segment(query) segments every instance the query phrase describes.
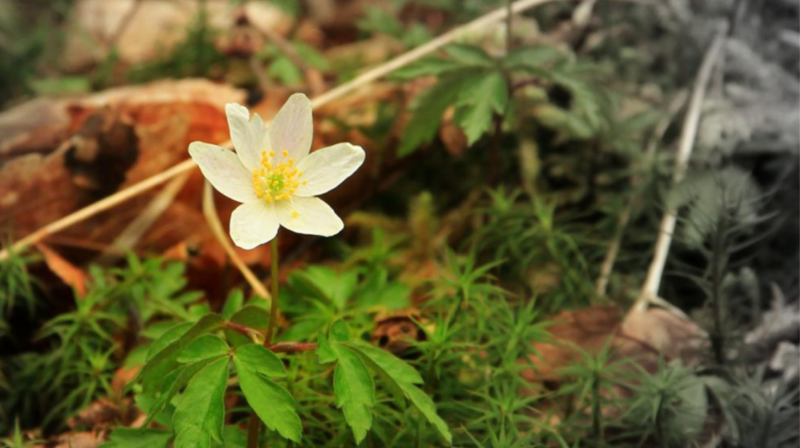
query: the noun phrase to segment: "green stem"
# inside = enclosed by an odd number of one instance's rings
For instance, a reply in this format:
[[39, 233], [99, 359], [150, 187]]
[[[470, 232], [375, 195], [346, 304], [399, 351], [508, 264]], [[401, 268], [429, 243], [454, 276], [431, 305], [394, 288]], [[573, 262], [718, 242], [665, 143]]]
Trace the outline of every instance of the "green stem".
[[603, 442], [602, 417], [601, 413], [602, 411], [600, 391], [600, 377], [598, 373], [595, 373], [593, 378], [592, 391], [593, 399], [592, 397], [593, 431], [595, 439], [595, 446], [599, 447]]
[[[264, 341], [264, 347], [270, 349], [272, 345], [272, 341], [275, 331], [275, 327], [278, 311], [279, 281], [279, 264], [278, 235], [270, 242], [271, 250], [271, 293], [270, 316], [267, 330]], [[251, 412], [248, 428], [248, 448], [258, 448], [258, 443], [260, 428], [260, 421], [255, 412]]]
[[277, 234], [270, 244], [271, 248], [271, 303], [270, 318], [264, 342], [264, 346], [270, 348], [272, 343], [278, 311], [279, 283], [279, 262], [278, 239]]

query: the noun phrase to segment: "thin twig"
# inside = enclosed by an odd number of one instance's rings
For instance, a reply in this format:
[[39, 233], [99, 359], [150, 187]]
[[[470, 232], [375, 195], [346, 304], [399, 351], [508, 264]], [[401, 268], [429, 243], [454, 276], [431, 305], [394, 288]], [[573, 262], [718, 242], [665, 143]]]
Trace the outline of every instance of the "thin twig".
[[203, 213], [212, 232], [223, 248], [235, 266], [242, 274], [247, 282], [259, 296], [272, 300], [272, 297], [263, 284], [238, 255], [228, 238], [221, 223], [214, 203], [213, 190], [209, 182], [206, 179], [203, 194]]
[[[603, 262], [600, 269], [600, 273], [596, 285], [596, 295], [599, 297], [606, 296], [608, 281], [613, 270], [625, 231], [634, 209], [638, 207], [642, 197], [641, 191], [637, 189], [643, 180], [642, 175], [634, 175], [631, 179], [631, 185], [635, 190], [619, 217], [617, 227], [613, 239], [609, 245]], [[642, 166], [647, 167], [652, 165], [657, 148], [674, 117], [683, 106], [687, 98], [686, 91], [680, 91], [673, 99], [668, 106], [667, 113], [656, 125], [643, 157]]]
[[[311, 102], [312, 108], [316, 109], [345, 95], [429, 54], [454, 41], [465, 33], [475, 32], [485, 27], [492, 25], [506, 17], [507, 12], [505, 6], [455, 29], [427, 43], [372, 69], [350, 81], [314, 98]], [[61, 231], [128, 200], [175, 177], [196, 167], [194, 160], [188, 159], [166, 170], [55, 221], [19, 240], [13, 246], [14, 251], [22, 250], [54, 233]], [[519, 0], [512, 5], [512, 13], [518, 13], [555, 0]], [[0, 261], [6, 260], [9, 255], [9, 249], [3, 249], [0, 253]], [[231, 141], [226, 141], [221, 146], [231, 148]]]
[[[285, 353], [290, 354], [298, 352], [317, 350], [317, 343], [285, 341], [272, 344], [267, 348], [276, 353]], [[225, 321], [224, 328], [238, 332], [248, 337], [263, 334], [264, 331], [233, 322], [229, 321]]]
[[120, 39], [130, 24], [143, 3], [142, 0], [134, 0], [134, 2], [130, 9], [125, 14], [109, 40], [110, 46], [108, 47], [112, 48], [118, 45]]
[[[672, 184], [678, 184], [684, 178], [693, 148], [706, 90], [714, 68], [724, 46], [727, 31], [726, 27], [722, 27], [717, 33], [713, 41], [706, 52], [696, 78], [689, 104], [688, 110], [684, 119], [672, 180]], [[658, 237], [647, 276], [641, 291], [630, 313], [638, 312], [646, 310], [648, 304], [656, 302], [661, 281], [676, 225], [678, 211], [668, 204], [660, 225]]]
[[112, 242], [109, 246], [105, 248], [97, 259], [97, 262], [101, 264], [107, 264], [112, 262], [128, 251], [132, 249], [172, 203], [188, 179], [189, 172], [170, 181], [162, 191], [154, 197], [143, 211], [132, 221], [126, 227]]

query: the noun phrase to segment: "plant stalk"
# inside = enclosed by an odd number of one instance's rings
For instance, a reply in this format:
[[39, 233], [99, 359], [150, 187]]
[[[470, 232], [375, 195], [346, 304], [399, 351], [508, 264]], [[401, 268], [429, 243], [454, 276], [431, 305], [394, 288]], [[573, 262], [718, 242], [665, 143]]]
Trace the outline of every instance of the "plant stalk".
[[258, 444], [260, 428], [260, 420], [255, 411], [251, 411], [249, 419], [248, 428], [248, 437], [247, 448], [258, 448]]
[[270, 242], [271, 250], [271, 297], [270, 318], [264, 342], [264, 346], [269, 349], [272, 344], [272, 340], [275, 330], [275, 324], [277, 319], [278, 309], [279, 277], [279, 266], [278, 235], [276, 234], [275, 238]]
[[602, 413], [600, 389], [600, 374], [595, 373], [592, 386], [592, 396], [593, 394], [592, 403], [592, 420], [593, 432], [596, 444], [595, 446], [600, 447], [604, 439], [602, 427]]
[[[278, 309], [279, 277], [279, 262], [278, 235], [276, 234], [275, 238], [270, 242], [271, 252], [271, 293], [270, 316], [268, 326], [263, 344], [267, 349], [271, 349], [272, 341], [275, 331], [275, 324], [277, 319]], [[255, 412], [251, 412], [248, 427], [248, 448], [258, 448], [258, 443], [260, 428], [260, 421]]]

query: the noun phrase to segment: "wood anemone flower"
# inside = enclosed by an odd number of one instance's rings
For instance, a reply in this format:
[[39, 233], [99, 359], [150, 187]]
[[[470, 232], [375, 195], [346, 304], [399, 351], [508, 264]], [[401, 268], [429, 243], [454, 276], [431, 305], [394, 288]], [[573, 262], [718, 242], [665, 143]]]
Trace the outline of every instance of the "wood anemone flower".
[[235, 245], [245, 249], [250, 249], [273, 240], [280, 226], [301, 234], [332, 236], [342, 231], [343, 223], [330, 206], [316, 196], [326, 193], [340, 184], [361, 166], [365, 158], [365, 152], [361, 147], [346, 143], [341, 143], [309, 153], [312, 144], [313, 126], [311, 103], [304, 94], [293, 94], [278, 112], [268, 130], [258, 113], [251, 118], [248, 108], [231, 102], [225, 107], [235, 153], [222, 147], [202, 142], [194, 142], [189, 145], [189, 153], [207, 179], [220, 193], [242, 204], [231, 214], [230, 233]]

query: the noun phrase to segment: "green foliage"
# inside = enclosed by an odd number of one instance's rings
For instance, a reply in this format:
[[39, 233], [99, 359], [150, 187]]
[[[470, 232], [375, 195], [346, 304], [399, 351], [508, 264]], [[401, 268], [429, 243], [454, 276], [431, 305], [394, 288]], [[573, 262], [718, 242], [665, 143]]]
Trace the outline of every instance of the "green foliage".
[[497, 259], [509, 260], [506, 265], [512, 268], [511, 275], [520, 281], [527, 282], [532, 268], [553, 270], [558, 277], [559, 287], [557, 297], [552, 297], [548, 300], [551, 311], [566, 305], [587, 303], [592, 294], [591, 285], [587, 280], [591, 277], [584, 249], [576, 236], [577, 232], [571, 230], [567, 222], [557, 217], [555, 207], [537, 199], [529, 200], [517, 191], [508, 192], [501, 188], [488, 193], [492, 202], [482, 210], [488, 222], [475, 233], [476, 250]]
[[286, 389], [251, 368], [237, 356], [233, 356], [236, 364], [240, 385], [249, 405], [270, 430], [277, 430], [280, 435], [295, 442], [300, 442], [302, 430], [302, 423], [296, 412], [296, 402]]
[[[297, 65], [292, 58], [283, 53], [277, 46], [271, 45], [263, 48], [258, 54], [258, 58], [263, 61], [270, 61], [266, 72], [268, 76], [284, 84], [295, 86], [301, 84], [304, 80], [302, 68]], [[312, 47], [302, 42], [291, 42], [290, 44], [298, 56], [309, 66], [321, 70], [330, 70], [330, 65], [324, 56]]]
[[9, 437], [0, 439], [0, 447], [5, 448], [30, 448], [41, 443], [41, 440], [31, 439], [26, 440], [26, 438], [21, 431], [19, 419], [16, 418], [13, 433]]
[[281, 334], [283, 340], [307, 341], [316, 339], [321, 330], [331, 322], [341, 318], [353, 319], [352, 323], [364, 329], [371, 321], [370, 317], [376, 313], [401, 309], [409, 305], [410, 290], [406, 285], [391, 278], [391, 273], [387, 266], [382, 264], [358, 265], [338, 272], [330, 268], [319, 266], [310, 266], [292, 273], [288, 282], [288, 287], [283, 289], [280, 300], [281, 308], [287, 316], [292, 317], [293, 325]]
[[0, 7], [0, 52], [0, 105], [4, 104], [11, 99], [20, 95], [31, 93], [33, 89], [31, 79], [35, 78], [37, 73], [37, 66], [45, 53], [48, 38], [48, 34], [44, 26], [25, 27], [21, 17], [21, 13], [13, 2], [1, 2]]
[[708, 171], [691, 171], [688, 177], [670, 193], [669, 202], [674, 208], [687, 207], [686, 222], [682, 229], [682, 241], [694, 247], [702, 245], [716, 227], [720, 219], [728, 219], [742, 227], [753, 226], [759, 222], [759, 208], [764, 196], [749, 174], [735, 167], [730, 167], [722, 170]]
[[368, 5], [365, 10], [365, 15], [361, 19], [357, 21], [357, 25], [360, 30], [367, 33], [387, 35], [399, 41], [407, 47], [415, 47], [428, 41], [432, 36], [430, 30], [424, 25], [417, 23], [413, 23], [407, 26], [403, 24], [397, 19], [395, 15], [380, 7]]
[[630, 427], [641, 432], [640, 438], [654, 437], [664, 447], [682, 447], [689, 446], [701, 435], [709, 409], [704, 381], [679, 361], [674, 361], [667, 364], [662, 362], [654, 375], [641, 368], [641, 376], [634, 396], [629, 403], [624, 418], [630, 422]]
[[225, 355], [221, 355], [198, 371], [189, 381], [184, 392], [177, 401], [172, 423], [176, 435], [174, 444], [175, 448], [190, 447], [210, 447], [212, 440], [221, 444], [225, 412], [224, 405], [224, 395], [227, 385], [229, 360]]
[[[454, 122], [466, 132], [470, 144], [474, 143], [491, 128], [494, 114], [504, 115], [509, 99], [509, 86], [504, 72], [498, 68], [498, 63], [481, 48], [467, 45], [455, 44], [446, 48], [448, 59], [434, 58], [426, 58], [394, 72], [393, 79], [404, 80], [433, 75], [439, 78], [438, 82], [416, 99], [412, 117], [406, 127], [404, 138], [398, 151], [400, 155], [410, 154], [421, 145], [430, 142], [438, 130], [445, 112], [450, 106], [455, 107]], [[475, 95], [479, 90], [482, 95]]]
[[2, 405], [10, 414], [19, 416], [25, 425], [40, 421], [46, 427], [88, 404], [95, 398], [111, 394], [110, 384], [114, 372], [122, 363], [119, 344], [114, 336], [125, 330], [129, 319], [133, 314], [143, 323], [159, 320], [173, 326], [177, 323], [195, 319], [208, 308], [194, 305], [199, 295], [185, 292], [184, 265], [177, 263], [166, 264], [157, 258], [141, 260], [131, 254], [126, 267], [106, 270], [90, 268], [91, 283], [87, 295], [82, 298], [75, 297], [73, 309], [54, 317], [43, 324], [37, 335], [47, 349], [42, 352], [24, 352], [11, 358], [5, 368], [9, 382], [16, 385], [7, 396], [3, 397]]
[[110, 434], [109, 441], [101, 445], [100, 448], [166, 448], [172, 437], [172, 433], [168, 431], [148, 428], [119, 428]]
[[[436, 76], [439, 81], [416, 99], [411, 119], [406, 127], [404, 138], [398, 151], [400, 155], [406, 155], [433, 139], [446, 110], [454, 108], [453, 120], [465, 133], [471, 146], [492, 128], [493, 117], [504, 117], [508, 113], [511, 94], [521, 86], [538, 85], [549, 89], [533, 88], [533, 92], [523, 91], [523, 97], [531, 106], [533, 116], [542, 126], [558, 131], [562, 139], [588, 140], [595, 139], [616, 150], [630, 153], [634, 146], [632, 139], [642, 128], [653, 124], [654, 114], [630, 117], [624, 121], [616, 122], [616, 106], [610, 94], [596, 82], [597, 67], [576, 61], [572, 55], [547, 47], [530, 46], [516, 49], [504, 57], [494, 58], [477, 46], [458, 44], [445, 48], [447, 58], [428, 57], [393, 72], [392, 78], [403, 81], [425, 76]], [[569, 98], [564, 105], [555, 94], [565, 92]]]
[[360, 343], [351, 341], [348, 327], [341, 321], [337, 321], [331, 328], [329, 336], [321, 335], [318, 346], [318, 356], [321, 363], [337, 362], [334, 378], [337, 407], [343, 407], [346, 418], [353, 431], [357, 443], [361, 443], [372, 424], [372, 408], [375, 402], [375, 386], [372, 378], [367, 372], [367, 368], [381, 379], [384, 386], [399, 400], [404, 398], [410, 401], [414, 406], [448, 443], [452, 443], [452, 436], [446, 424], [437, 413], [435, 405], [431, 399], [416, 386], [424, 382], [416, 370], [388, 352]]
[[787, 448], [795, 446], [799, 439], [797, 431], [797, 422], [800, 417], [800, 391], [796, 384], [792, 385], [782, 381], [772, 385], [764, 385], [764, 369], [760, 369], [751, 376], [745, 376], [729, 382], [717, 377], [705, 379], [707, 386], [719, 403], [729, 429], [726, 438], [731, 445], [740, 448]]
[[28, 272], [28, 265], [37, 259], [32, 256], [10, 250], [12, 245], [8, 244], [9, 252], [8, 257], [0, 263], [0, 338], [4, 337], [2, 328], [6, 326], [5, 321], [18, 309], [24, 307], [29, 316], [33, 316], [36, 308], [36, 298], [34, 292], [35, 283]]

